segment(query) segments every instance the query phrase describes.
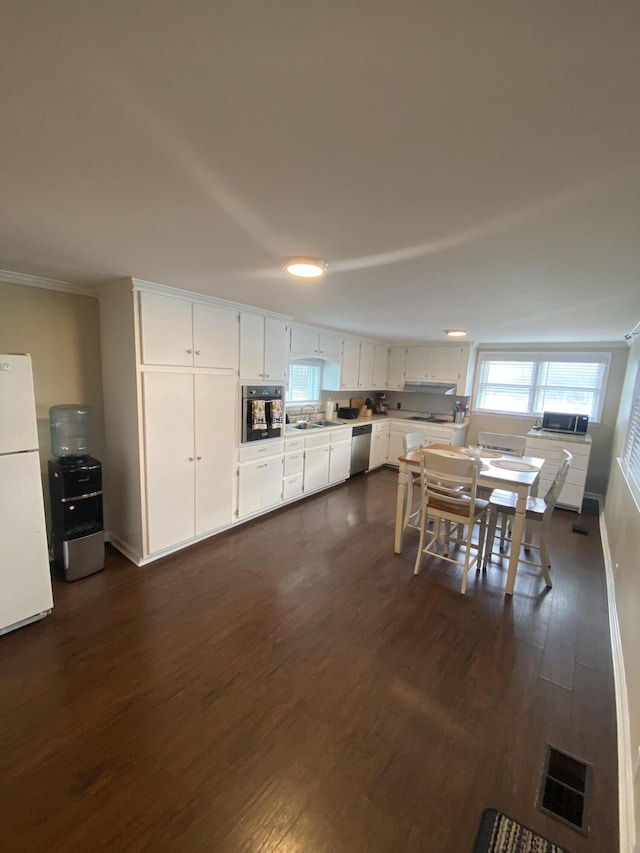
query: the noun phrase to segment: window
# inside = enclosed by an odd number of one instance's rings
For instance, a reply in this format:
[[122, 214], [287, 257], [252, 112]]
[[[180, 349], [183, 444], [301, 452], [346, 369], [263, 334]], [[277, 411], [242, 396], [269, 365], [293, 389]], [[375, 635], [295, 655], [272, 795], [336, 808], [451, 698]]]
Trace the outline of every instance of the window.
[[588, 415], [591, 421], [600, 421], [610, 360], [610, 353], [526, 353], [506, 352], [480, 352], [478, 358], [477, 382], [474, 407], [475, 411], [540, 416], [546, 411], [553, 411]]
[[630, 414], [629, 429], [624, 457], [624, 465], [630, 484], [631, 489], [635, 492], [637, 499], [640, 495], [640, 367], [639, 365], [634, 391]]
[[289, 389], [287, 397], [287, 403], [314, 404], [320, 400], [321, 380], [323, 361], [319, 359], [297, 359], [290, 364], [289, 379]]

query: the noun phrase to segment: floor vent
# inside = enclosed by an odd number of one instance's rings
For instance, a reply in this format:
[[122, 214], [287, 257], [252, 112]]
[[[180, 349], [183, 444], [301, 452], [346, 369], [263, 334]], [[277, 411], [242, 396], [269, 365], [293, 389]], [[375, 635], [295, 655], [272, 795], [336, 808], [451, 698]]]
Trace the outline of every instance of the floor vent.
[[539, 798], [539, 807], [543, 811], [586, 835], [590, 802], [592, 769], [591, 765], [548, 744]]
[[575, 524], [572, 528], [572, 532], [579, 534], [585, 535], [589, 535], [589, 531], [588, 530], [585, 526], [577, 524]]

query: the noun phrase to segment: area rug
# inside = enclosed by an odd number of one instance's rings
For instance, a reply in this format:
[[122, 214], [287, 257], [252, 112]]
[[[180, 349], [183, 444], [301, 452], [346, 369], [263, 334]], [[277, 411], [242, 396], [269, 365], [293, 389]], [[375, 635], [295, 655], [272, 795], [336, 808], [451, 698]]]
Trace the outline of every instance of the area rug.
[[495, 809], [486, 809], [483, 813], [472, 853], [570, 853], [564, 848], [560, 847]]

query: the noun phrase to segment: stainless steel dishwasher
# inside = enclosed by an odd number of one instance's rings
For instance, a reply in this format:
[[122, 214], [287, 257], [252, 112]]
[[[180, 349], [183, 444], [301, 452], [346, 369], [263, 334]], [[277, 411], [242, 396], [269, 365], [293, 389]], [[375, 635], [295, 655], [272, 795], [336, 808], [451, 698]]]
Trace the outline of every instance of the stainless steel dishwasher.
[[372, 426], [370, 423], [353, 427], [352, 437], [350, 475], [352, 475], [366, 471], [369, 465]]

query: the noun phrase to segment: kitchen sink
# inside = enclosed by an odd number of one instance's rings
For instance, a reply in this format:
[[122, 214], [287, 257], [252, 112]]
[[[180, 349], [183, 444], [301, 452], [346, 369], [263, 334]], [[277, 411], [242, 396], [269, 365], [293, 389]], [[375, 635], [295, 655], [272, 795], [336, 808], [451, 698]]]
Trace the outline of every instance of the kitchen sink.
[[343, 425], [343, 422], [340, 422], [328, 420], [320, 420], [313, 422], [320, 426], [326, 427], [331, 426], [339, 426]]
[[321, 423], [317, 422], [303, 422], [290, 425], [293, 429], [302, 430], [320, 428], [325, 425]]

